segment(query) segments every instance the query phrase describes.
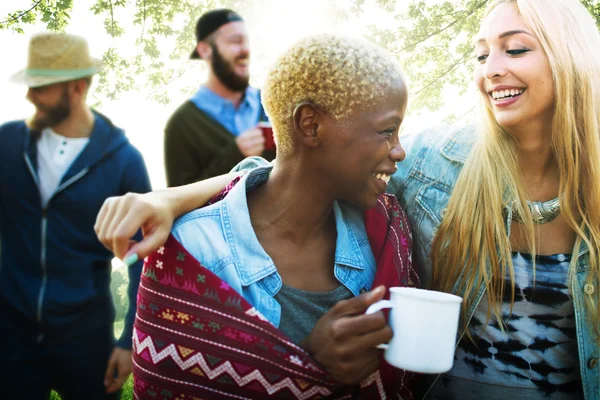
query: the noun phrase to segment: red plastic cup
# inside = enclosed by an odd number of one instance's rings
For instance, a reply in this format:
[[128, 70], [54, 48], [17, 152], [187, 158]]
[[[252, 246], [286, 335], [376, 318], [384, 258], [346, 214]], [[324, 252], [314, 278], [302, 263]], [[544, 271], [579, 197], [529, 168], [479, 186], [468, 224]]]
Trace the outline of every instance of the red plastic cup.
[[261, 130], [264, 138], [265, 140], [264, 146], [265, 150], [269, 151], [271, 150], [275, 150], [276, 147], [273, 135], [273, 129], [271, 123], [267, 121], [259, 121], [258, 126]]

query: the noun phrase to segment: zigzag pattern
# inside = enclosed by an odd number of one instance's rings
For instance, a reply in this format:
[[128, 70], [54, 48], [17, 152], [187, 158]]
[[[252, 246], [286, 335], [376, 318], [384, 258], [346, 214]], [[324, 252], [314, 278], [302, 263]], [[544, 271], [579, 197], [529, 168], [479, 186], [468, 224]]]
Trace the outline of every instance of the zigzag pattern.
[[[312, 378], [304, 374], [296, 368], [299, 365], [291, 360], [287, 360], [295, 364], [293, 370], [283, 365], [263, 357], [260, 357], [256, 355], [237, 348], [235, 349], [229, 346], [227, 346], [211, 341], [193, 336], [171, 329], [153, 323], [144, 319], [139, 315], [136, 316], [136, 321], [140, 321], [155, 328], [163, 330], [169, 334], [178, 335], [207, 344], [211, 346], [215, 346], [230, 351], [232, 350], [249, 357], [253, 357], [262, 361], [273, 365], [289, 373], [301, 375], [308, 379]], [[304, 367], [313, 371], [320, 371], [317, 367], [310, 363], [305, 363]], [[135, 326], [133, 332], [135, 337], [137, 333]], [[319, 382], [327, 384], [322, 381]]]
[[386, 396], [381, 379], [380, 372], [378, 369], [377, 371], [371, 374], [371, 375], [361, 382], [361, 387], [367, 387], [372, 384], [375, 383], [378, 391], [379, 396], [383, 399], [387, 398], [386, 397]]
[[[222, 398], [226, 397], [231, 398], [243, 400], [248, 400], [248, 398], [239, 396], [229, 393], [222, 392], [209, 387], [197, 384], [192, 383], [187, 381], [182, 381], [166, 377], [155, 373], [144, 368], [136, 362], [134, 358], [133, 363], [136, 369], [143, 371], [147, 374], [151, 375], [157, 378], [181, 385], [192, 386], [196, 388], [200, 388], [207, 391], [218, 394]], [[134, 389], [134, 396], [136, 400], [140, 400], [135, 390]], [[191, 399], [203, 400], [198, 397], [192, 395]]]
[[262, 385], [268, 393], [270, 395], [286, 388], [290, 390], [298, 399], [309, 399], [316, 395], [328, 396], [332, 393], [326, 388], [317, 385], [313, 386], [306, 392], [302, 392], [290, 378], [288, 377], [279, 382], [272, 384], [256, 369], [244, 376], [239, 375], [231, 363], [227, 361], [221, 364], [214, 369], [210, 367], [201, 353], [197, 353], [190, 357], [186, 361], [182, 360], [177, 351], [175, 345], [171, 344], [159, 352], [157, 352], [151, 337], [147, 336], [140, 342], [134, 329], [133, 338], [137, 355], [141, 357], [142, 352], [147, 349], [154, 364], [157, 364], [165, 359], [170, 357], [182, 370], [187, 370], [195, 366], [199, 366], [208, 379], [213, 380], [226, 373], [233, 379], [238, 386], [243, 387], [254, 381]]

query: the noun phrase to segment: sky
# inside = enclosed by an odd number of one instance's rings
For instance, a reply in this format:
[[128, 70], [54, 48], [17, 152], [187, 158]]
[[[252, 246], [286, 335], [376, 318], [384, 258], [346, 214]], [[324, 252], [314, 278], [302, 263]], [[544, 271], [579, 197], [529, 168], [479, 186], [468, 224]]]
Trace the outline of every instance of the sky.
[[[267, 68], [282, 51], [298, 39], [312, 33], [331, 31], [356, 35], [365, 35], [370, 24], [375, 24], [379, 27], [392, 27], [398, 23], [392, 16], [373, 6], [374, 0], [365, 1], [365, 12], [361, 18], [352, 18], [343, 23], [333, 25], [330, 11], [323, 0], [302, 0], [302, 7], [297, 7], [297, 0], [252, 0], [252, 5], [246, 17], [251, 43], [251, 83], [260, 88]], [[189, 96], [178, 90], [170, 91], [171, 103], [167, 105], [157, 104], [147, 98], [152, 92], [149, 88], [123, 95], [118, 101], [103, 100], [99, 110], [110, 118], [114, 124], [124, 129], [131, 142], [141, 151], [145, 159], [154, 189], [165, 187], [163, 156], [163, 130], [168, 117]], [[27, 46], [31, 35], [44, 30], [44, 24], [24, 25], [25, 34], [20, 34], [0, 30], [0, 124], [7, 121], [26, 118], [34, 109], [25, 99], [26, 87], [9, 82], [10, 76], [26, 66]], [[88, 40], [92, 56], [99, 58], [112, 45], [124, 50], [130, 47], [139, 31], [134, 29], [126, 30], [124, 37], [114, 41], [104, 30], [103, 17], [96, 16], [89, 10], [96, 0], [74, 0], [74, 6], [66, 32], [82, 35]], [[190, 70], [172, 83], [173, 89], [188, 86], [198, 87], [206, 77], [203, 61], [175, 60], [166, 59], [167, 66], [189, 65]], [[408, 116], [403, 129], [415, 129], [422, 125], [431, 125], [432, 120], [441, 120], [446, 113], [453, 112], [453, 105], [466, 103], [458, 102], [449, 94], [446, 102], [448, 106], [436, 113], [428, 113], [418, 116]], [[30, 0], [0, 0], [0, 18], [11, 12], [22, 9], [31, 4]], [[118, 10], [117, 20], [124, 20], [127, 10]], [[407, 0], [398, 0], [398, 5], [407, 4]], [[161, 49], [168, 48], [169, 43], [162, 43]], [[466, 102], [472, 104], [474, 100], [470, 99]], [[190, 43], [191, 50], [195, 43]]]

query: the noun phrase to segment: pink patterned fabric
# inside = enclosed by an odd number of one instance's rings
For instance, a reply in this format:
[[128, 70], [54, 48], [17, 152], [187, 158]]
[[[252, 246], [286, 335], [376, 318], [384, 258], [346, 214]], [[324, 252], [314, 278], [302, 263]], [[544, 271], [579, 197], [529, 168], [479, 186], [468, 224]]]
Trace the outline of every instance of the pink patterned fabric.
[[[171, 236], [165, 245], [145, 260], [138, 298], [138, 307], [133, 336], [134, 370], [134, 396], [139, 399], [260, 399], [273, 398], [296, 399], [412, 399], [410, 387], [412, 374], [392, 368], [383, 362], [380, 370], [373, 374], [358, 387], [343, 386], [334, 381], [309, 354], [293, 343], [225, 282], [201, 265]], [[365, 214], [365, 221], [379, 268], [374, 283], [389, 286], [418, 286], [418, 275], [412, 265], [410, 252], [412, 241], [407, 219], [393, 196], [384, 195], [380, 198], [376, 207]]]

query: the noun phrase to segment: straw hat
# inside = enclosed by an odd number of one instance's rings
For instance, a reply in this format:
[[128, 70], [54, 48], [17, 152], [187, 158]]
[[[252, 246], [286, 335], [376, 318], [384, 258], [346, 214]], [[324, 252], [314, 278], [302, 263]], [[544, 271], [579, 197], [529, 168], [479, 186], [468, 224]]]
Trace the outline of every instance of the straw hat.
[[90, 57], [87, 41], [80, 36], [61, 33], [45, 32], [33, 36], [30, 41], [27, 67], [11, 77], [12, 82], [22, 83], [29, 87], [38, 87], [77, 79], [94, 75], [102, 69], [102, 64], [100, 60]]

